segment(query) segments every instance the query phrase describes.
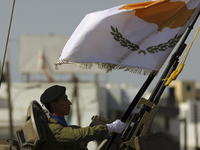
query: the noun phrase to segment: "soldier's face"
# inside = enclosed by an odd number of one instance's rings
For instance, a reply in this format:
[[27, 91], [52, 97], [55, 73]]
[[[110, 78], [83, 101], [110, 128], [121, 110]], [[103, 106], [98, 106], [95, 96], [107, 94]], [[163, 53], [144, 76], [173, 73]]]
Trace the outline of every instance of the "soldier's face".
[[65, 94], [63, 94], [56, 102], [55, 101], [53, 105], [55, 109], [54, 113], [55, 112], [57, 116], [61, 116], [68, 115], [70, 112], [70, 105], [72, 104], [68, 98], [69, 97]]

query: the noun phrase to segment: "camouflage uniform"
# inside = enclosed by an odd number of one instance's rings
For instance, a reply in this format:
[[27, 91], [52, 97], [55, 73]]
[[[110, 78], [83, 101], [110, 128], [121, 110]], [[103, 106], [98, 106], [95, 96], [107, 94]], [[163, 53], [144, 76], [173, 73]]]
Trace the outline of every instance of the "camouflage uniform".
[[108, 133], [108, 131], [105, 125], [100, 125], [92, 127], [89, 126], [84, 128], [74, 129], [70, 127], [65, 127], [59, 123], [52, 117], [51, 117], [48, 124], [49, 126], [49, 128], [47, 128], [48, 138], [48, 140], [42, 143], [41, 148], [41, 149], [46, 150], [81, 150], [79, 143], [83, 142], [87, 142], [92, 141], [96, 139], [101, 138], [107, 135]]

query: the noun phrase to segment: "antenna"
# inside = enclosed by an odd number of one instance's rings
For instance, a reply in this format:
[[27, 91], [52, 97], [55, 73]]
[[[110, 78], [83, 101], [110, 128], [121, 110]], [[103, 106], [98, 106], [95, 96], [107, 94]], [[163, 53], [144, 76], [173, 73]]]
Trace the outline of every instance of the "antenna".
[[7, 38], [5, 48], [3, 60], [1, 69], [0, 78], [0, 87], [1, 89], [2, 78], [4, 65], [6, 56], [7, 49], [9, 38], [11, 26], [12, 20], [14, 9], [15, 4], [15, 0], [13, 0], [13, 4], [12, 9], [10, 20], [9, 27], [7, 35]]

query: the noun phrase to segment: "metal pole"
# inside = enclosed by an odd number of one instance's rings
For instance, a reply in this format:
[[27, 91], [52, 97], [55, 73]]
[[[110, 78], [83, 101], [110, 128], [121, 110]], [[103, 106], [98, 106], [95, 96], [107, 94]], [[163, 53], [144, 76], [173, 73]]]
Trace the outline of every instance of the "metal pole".
[[198, 114], [197, 116], [198, 112], [198, 109], [197, 104], [194, 104], [194, 127], [195, 131], [194, 129], [195, 135], [195, 149], [198, 150]]
[[7, 49], [9, 38], [11, 27], [12, 20], [14, 9], [15, 4], [15, 0], [13, 0], [13, 3], [11, 15], [10, 19], [9, 28], [8, 30], [6, 43], [4, 55], [2, 64], [0, 76], [0, 87], [1, 89], [1, 84], [2, 80], [1, 82], [2, 78], [4, 65], [6, 56]]
[[[124, 114], [121, 119], [122, 122], [125, 122], [128, 118], [135, 107], [142, 96], [152, 81], [156, 75], [156, 74], [152, 75], [149, 75], [148, 77], [140, 89], [135, 97], [132, 101], [131, 103]], [[113, 133], [108, 142], [107, 141], [107, 146], [105, 150], [108, 150], [113, 142], [117, 136], [118, 135], [117, 133]]]
[[73, 78], [74, 86], [74, 94], [73, 95], [76, 101], [76, 108], [77, 118], [78, 123], [79, 127], [81, 124], [80, 109], [79, 105], [78, 92], [78, 78], [74, 76]]
[[6, 75], [7, 89], [8, 99], [8, 103], [9, 117], [9, 124], [10, 134], [10, 138], [13, 139], [13, 122], [12, 119], [13, 121], [12, 116], [12, 107], [11, 100], [10, 85], [10, 77], [9, 68], [9, 64], [10, 63], [6, 62]]
[[[173, 55], [170, 60], [167, 67], [166, 66], [165, 70], [162, 75], [159, 81], [153, 91], [149, 99], [149, 101], [153, 102], [156, 104], [158, 104], [160, 97], [162, 94], [165, 88], [164, 83], [165, 81], [161, 80], [167, 77], [168, 75], [174, 71], [177, 65], [177, 63], [186, 45], [185, 42], [188, 36], [193, 28], [193, 27], [197, 20], [200, 14], [200, 10], [198, 13], [191, 24], [188, 28], [188, 29], [183, 38], [177, 50]], [[139, 100], [140, 99], [134, 99], [131, 104], [130, 104], [128, 109], [126, 111], [121, 120], [121, 121], [125, 122], [128, 117], [136, 105]], [[114, 133], [109, 140], [105, 149], [106, 150], [108, 150], [110, 147], [112, 143], [117, 136], [119, 134]], [[146, 107], [145, 107], [140, 111], [140, 115], [142, 115], [145, 111]], [[140, 95], [138, 98], [141, 96], [139, 91], [137, 95], [139, 94]], [[142, 89], [141, 87], [140, 91]], [[143, 85], [144, 87], [144, 84]]]

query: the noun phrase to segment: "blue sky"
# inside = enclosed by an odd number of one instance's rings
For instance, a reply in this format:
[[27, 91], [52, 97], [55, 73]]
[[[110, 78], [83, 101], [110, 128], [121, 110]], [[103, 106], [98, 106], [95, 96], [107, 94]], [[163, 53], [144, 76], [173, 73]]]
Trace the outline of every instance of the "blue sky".
[[[19, 0], [15, 2], [15, 7], [8, 48], [6, 59], [10, 61], [11, 75], [11, 82], [18, 82], [22, 81], [22, 77], [19, 71], [18, 66], [18, 48], [19, 50], [18, 37], [22, 34], [45, 35], [51, 34], [60, 35], [71, 35], [77, 26], [86, 14], [92, 12], [105, 9], [119, 5], [124, 4], [130, 3], [143, 2], [147, 0], [107, 0], [97, 0], [93, 1], [89, 0], [80, 1], [76, 0], [71, 1], [57, 0], [37, 0], [31, 1], [23, 0]], [[198, 35], [189, 55], [186, 61], [185, 67], [181, 73], [178, 77], [178, 79], [191, 80], [198, 82], [200, 82], [200, 66], [199, 68], [200, 60], [200, 52], [199, 47], [200, 35]], [[0, 0], [0, 18], [1, 22], [0, 31], [0, 61], [2, 62], [3, 58], [8, 28], [9, 22], [12, 6], [13, 1], [9, 0]], [[129, 72], [117, 71], [113, 71], [107, 75], [109, 82], [116, 83], [130, 83], [138, 87], [142, 85], [147, 76], [140, 75], [136, 75]], [[194, 35], [197, 29], [200, 24], [200, 18], [199, 18], [186, 43], [187, 43], [188, 47]], [[162, 68], [152, 84], [152, 87], [159, 79], [159, 77], [163, 71], [169, 59]]]

